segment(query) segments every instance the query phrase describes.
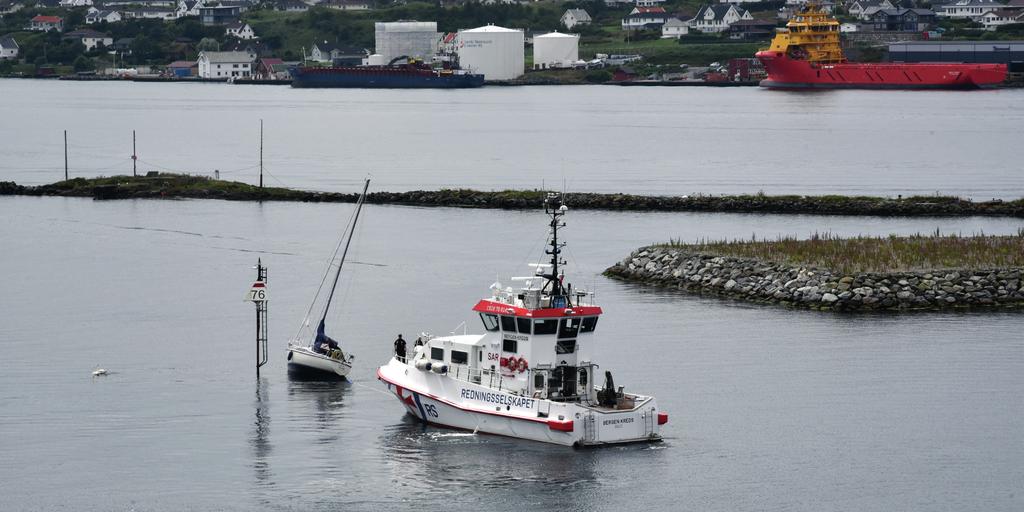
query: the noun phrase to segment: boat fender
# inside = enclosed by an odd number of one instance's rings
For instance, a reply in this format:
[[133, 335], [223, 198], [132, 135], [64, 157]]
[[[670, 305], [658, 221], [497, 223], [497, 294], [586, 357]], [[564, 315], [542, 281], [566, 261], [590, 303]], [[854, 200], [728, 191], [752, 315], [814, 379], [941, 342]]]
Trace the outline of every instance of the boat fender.
[[523, 373], [525, 371], [529, 368], [528, 363], [526, 359], [522, 357], [518, 359], [517, 367], [519, 373]]
[[447, 365], [441, 364], [437, 365], [432, 365], [432, 371], [433, 371], [438, 374], [442, 374], [446, 373], [448, 368]]
[[414, 363], [415, 368], [422, 371], [423, 370], [429, 370], [430, 362], [426, 360], [422, 359], [417, 359]]

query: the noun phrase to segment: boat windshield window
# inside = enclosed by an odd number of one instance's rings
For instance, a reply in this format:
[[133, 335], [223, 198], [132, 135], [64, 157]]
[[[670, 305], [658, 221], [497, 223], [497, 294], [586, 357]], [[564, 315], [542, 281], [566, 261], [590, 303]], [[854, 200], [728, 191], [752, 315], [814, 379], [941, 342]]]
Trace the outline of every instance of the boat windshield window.
[[517, 318], [518, 332], [522, 334], [531, 334], [531, 320], [527, 318]]
[[579, 331], [581, 321], [580, 318], [563, 318], [560, 323], [559, 338], [575, 338]]
[[503, 339], [503, 352], [516, 353], [518, 352], [517, 347], [517, 341], [510, 339]]
[[516, 333], [516, 324], [515, 317], [507, 316], [501, 316], [501, 321], [502, 331], [509, 332]]
[[585, 317], [582, 321], [580, 332], [583, 333], [593, 332], [596, 328], [598, 317]]
[[451, 350], [451, 364], [468, 364], [468, 353], [464, 351]]
[[556, 354], [570, 354], [576, 352], [576, 340], [558, 340], [556, 344]]
[[444, 360], [444, 349], [440, 347], [431, 347], [431, 360], [442, 361]]
[[535, 335], [539, 335], [556, 334], [558, 327], [558, 319], [546, 319], [544, 320], [534, 320], [534, 328], [533, 330]]
[[492, 332], [498, 330], [498, 320], [497, 315], [491, 314], [485, 314], [481, 313], [480, 316], [486, 330]]

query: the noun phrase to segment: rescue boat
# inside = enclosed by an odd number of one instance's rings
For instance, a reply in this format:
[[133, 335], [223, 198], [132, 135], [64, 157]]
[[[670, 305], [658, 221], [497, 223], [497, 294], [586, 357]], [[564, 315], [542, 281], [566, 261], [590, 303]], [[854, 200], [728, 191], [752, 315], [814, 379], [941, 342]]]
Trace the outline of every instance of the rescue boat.
[[522, 284], [518, 290], [495, 283], [491, 287], [492, 294], [472, 307], [481, 320], [484, 333], [434, 337], [424, 334], [406, 358], [397, 355], [377, 370], [377, 377], [412, 416], [427, 424], [569, 446], [588, 446], [658, 441], [669, 415], [658, 408], [655, 398], [616, 387], [610, 370], [602, 372], [594, 360], [595, 332], [602, 312], [590, 292], [574, 288], [565, 281], [561, 251], [565, 244], [558, 237], [567, 208], [558, 194], [548, 194], [543, 207], [550, 218], [547, 254], [551, 262], [532, 264], [534, 275], [510, 278]]
[[840, 23], [813, 4], [809, 4], [805, 9], [791, 18], [785, 29], [779, 29], [768, 48], [758, 51], [755, 56], [763, 63], [768, 77], [759, 83], [763, 87], [789, 89], [833, 89], [842, 88], [865, 89], [973, 89], [993, 87], [1004, 82], [1007, 76], [1006, 64], [930, 63], [856, 63], [847, 61], [840, 44]]

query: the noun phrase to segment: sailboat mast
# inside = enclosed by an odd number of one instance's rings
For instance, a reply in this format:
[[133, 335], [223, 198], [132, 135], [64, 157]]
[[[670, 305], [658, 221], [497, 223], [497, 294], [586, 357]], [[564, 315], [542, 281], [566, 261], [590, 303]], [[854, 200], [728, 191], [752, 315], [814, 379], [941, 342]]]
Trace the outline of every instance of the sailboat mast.
[[351, 225], [349, 229], [348, 237], [335, 275], [321, 321], [325, 321], [340, 275], [355, 229], [366, 195], [370, 181], [368, 178], [364, 184], [364, 188], [358, 200], [355, 214]]

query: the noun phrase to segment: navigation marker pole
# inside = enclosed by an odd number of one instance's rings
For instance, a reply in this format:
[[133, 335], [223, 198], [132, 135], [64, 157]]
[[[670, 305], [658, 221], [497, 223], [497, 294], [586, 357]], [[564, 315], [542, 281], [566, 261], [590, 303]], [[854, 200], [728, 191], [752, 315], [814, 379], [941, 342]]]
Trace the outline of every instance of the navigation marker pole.
[[262, 266], [261, 259], [258, 259], [257, 270], [257, 280], [251, 287], [246, 296], [246, 300], [255, 303], [256, 307], [256, 373], [258, 380], [260, 375], [260, 367], [268, 363], [268, 314], [267, 310], [268, 302], [267, 289], [266, 285], [267, 279], [267, 268]]
[[263, 185], [263, 121], [261, 118], [260, 123], [260, 151], [259, 155], [260, 159], [260, 164], [259, 187], [262, 191]]
[[67, 141], [67, 130], [64, 130], [64, 153], [65, 181], [69, 180], [68, 175], [68, 164]]
[[136, 132], [137, 131], [133, 130], [133, 152], [132, 156], [133, 166], [133, 177], [137, 177], [137, 164], [136, 141]]

